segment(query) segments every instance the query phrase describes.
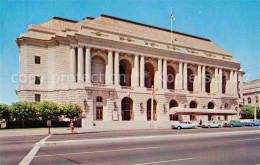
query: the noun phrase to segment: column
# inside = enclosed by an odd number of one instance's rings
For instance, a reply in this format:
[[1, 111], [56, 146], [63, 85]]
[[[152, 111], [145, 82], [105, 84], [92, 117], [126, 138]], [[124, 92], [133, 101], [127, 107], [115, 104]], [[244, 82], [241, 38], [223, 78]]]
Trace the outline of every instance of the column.
[[112, 85], [113, 83], [113, 76], [112, 78], [113, 72], [113, 53], [110, 49], [108, 52], [108, 62], [106, 68], [106, 85]]
[[234, 83], [233, 76], [233, 70], [231, 70], [230, 73], [230, 77], [229, 84], [228, 88], [229, 94], [233, 95], [233, 81]]
[[145, 72], [144, 74], [145, 70], [145, 67], [144, 56], [141, 56], [140, 63], [140, 87], [144, 87], [145, 79]]
[[75, 47], [70, 47], [70, 79], [72, 83], [75, 83], [76, 81], [76, 76], [75, 78], [76, 72], [76, 52]]
[[158, 59], [158, 67], [157, 78], [156, 82], [157, 80], [157, 88], [160, 89], [162, 88], [162, 59]]
[[214, 85], [215, 93], [218, 93], [218, 89], [219, 85], [218, 82], [219, 84], [218, 79], [219, 77], [218, 72], [218, 68], [215, 68], [214, 78], [214, 82], [215, 84]]
[[178, 74], [177, 77], [176, 75], [177, 79], [176, 83], [177, 81], [177, 86], [178, 88], [176, 89], [181, 90], [183, 89], [182, 86], [183, 78], [182, 80], [183, 67], [183, 63], [181, 62], [179, 62], [178, 69]]
[[167, 70], [167, 60], [164, 59], [163, 62], [163, 89], [167, 89], [167, 84], [168, 78], [167, 75], [168, 77]]
[[83, 52], [83, 48], [84, 47], [80, 46], [78, 48], [78, 83], [83, 83], [84, 79], [84, 61]]
[[205, 92], [206, 91], [205, 78], [205, 66], [202, 66], [202, 92]]
[[114, 83], [116, 86], [119, 85], [119, 52], [116, 51], [115, 53], [114, 62], [114, 79], [115, 77], [114, 82]]
[[[139, 85], [139, 55], [135, 55], [134, 58], [134, 72], [135, 70], [134, 77], [134, 86], [138, 87]], [[133, 79], [133, 76], [132, 77]]]
[[90, 47], [86, 47], [86, 51], [85, 62], [85, 80], [86, 84], [90, 85], [91, 83], [91, 49]]
[[197, 72], [198, 70], [198, 74], [196, 75], [198, 75], [197, 84], [197, 91], [200, 92], [201, 90], [201, 65], [198, 65]]
[[237, 87], [237, 80], [238, 82], [237, 75], [237, 71], [234, 71], [234, 76], [233, 81], [234, 79], [234, 85], [233, 94], [237, 95], [238, 88]]
[[187, 90], [187, 84], [188, 86], [187, 81], [187, 77], [188, 79], [187, 74], [187, 63], [184, 63], [183, 72], [183, 82], [184, 80], [183, 85], [183, 89], [186, 90]]
[[219, 93], [222, 94], [222, 70], [223, 69], [219, 68]]

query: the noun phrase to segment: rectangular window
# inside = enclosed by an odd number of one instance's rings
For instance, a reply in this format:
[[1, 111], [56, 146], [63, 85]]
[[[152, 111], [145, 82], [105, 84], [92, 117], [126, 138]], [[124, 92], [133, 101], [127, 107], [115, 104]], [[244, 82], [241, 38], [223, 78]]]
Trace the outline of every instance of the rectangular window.
[[35, 76], [35, 84], [40, 84], [40, 76]]
[[190, 115], [190, 121], [196, 121], [196, 115]]
[[41, 63], [41, 59], [40, 56], [35, 56], [35, 64], [40, 64]]
[[178, 115], [176, 115], [170, 114], [170, 121], [178, 121]]
[[41, 95], [39, 94], [35, 94], [35, 102], [40, 102], [41, 100]]
[[96, 109], [96, 120], [103, 120], [103, 106], [97, 106]]

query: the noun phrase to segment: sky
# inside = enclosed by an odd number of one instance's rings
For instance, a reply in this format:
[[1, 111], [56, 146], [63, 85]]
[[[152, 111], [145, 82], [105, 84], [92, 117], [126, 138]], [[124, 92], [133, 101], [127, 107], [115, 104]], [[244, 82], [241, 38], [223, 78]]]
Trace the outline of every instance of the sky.
[[0, 103], [10, 104], [17, 101], [17, 97], [15, 91], [18, 86], [18, 82], [12, 80], [12, 75], [19, 74], [19, 49], [14, 40], [21, 34], [27, 32], [28, 24], [38, 24], [50, 19], [54, 16], [57, 16], [74, 20], [81, 20], [88, 16], [93, 17], [97, 17], [101, 14], [105, 14], [134, 21], [169, 29], [171, 28], [170, 15], [172, 7], [175, 19], [173, 26], [173, 30], [198, 36], [210, 39], [225, 50], [232, 52], [234, 58], [241, 64], [242, 70], [246, 72], [244, 77], [244, 81], [248, 81], [260, 78], [260, 0], [250, 1], [252, 0], [158, 0], [80, 0], [10, 0], [0, 0]]

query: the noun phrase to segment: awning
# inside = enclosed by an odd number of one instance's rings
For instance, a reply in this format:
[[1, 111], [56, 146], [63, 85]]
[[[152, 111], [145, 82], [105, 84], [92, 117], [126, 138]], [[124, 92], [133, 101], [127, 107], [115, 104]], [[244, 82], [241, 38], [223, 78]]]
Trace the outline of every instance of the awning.
[[200, 109], [186, 108], [176, 107], [172, 107], [171, 109], [170, 107], [169, 114], [195, 114], [193, 113], [198, 114], [219, 114], [217, 115], [233, 114], [233, 115], [237, 114], [237, 111], [235, 110], [228, 110], [212, 109]]

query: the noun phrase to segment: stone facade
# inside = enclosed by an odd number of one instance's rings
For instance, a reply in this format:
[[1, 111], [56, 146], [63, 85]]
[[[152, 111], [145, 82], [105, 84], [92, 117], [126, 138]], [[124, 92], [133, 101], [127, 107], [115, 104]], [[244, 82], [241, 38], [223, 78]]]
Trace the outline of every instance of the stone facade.
[[[80, 21], [71, 20], [55, 17], [39, 25], [29, 25], [28, 32], [20, 35], [16, 42], [19, 47], [20, 67], [20, 81], [17, 93], [19, 101], [39, 101], [47, 100], [62, 103], [71, 101], [80, 105], [84, 112], [82, 116], [82, 127], [98, 127], [109, 128], [113, 127], [124, 128], [144, 128], [150, 126], [152, 116], [151, 107], [153, 101], [155, 125], [159, 127], [169, 127], [172, 121], [180, 121], [205, 122], [209, 120], [229, 120], [238, 118], [239, 111], [238, 107], [242, 85], [242, 74], [239, 70], [241, 65], [232, 58], [232, 54], [215, 45], [211, 40], [178, 32], [172, 32], [166, 29], [143, 24], [106, 15], [102, 15], [96, 18], [87, 17]], [[36, 83], [37, 76], [40, 82]], [[40, 57], [40, 62], [35, 60]], [[154, 101], [150, 100], [153, 96]]]
[[260, 97], [260, 79], [255, 79], [257, 80], [254, 80], [246, 82], [243, 83], [243, 103], [244, 105], [248, 105], [260, 107], [259, 99]]

